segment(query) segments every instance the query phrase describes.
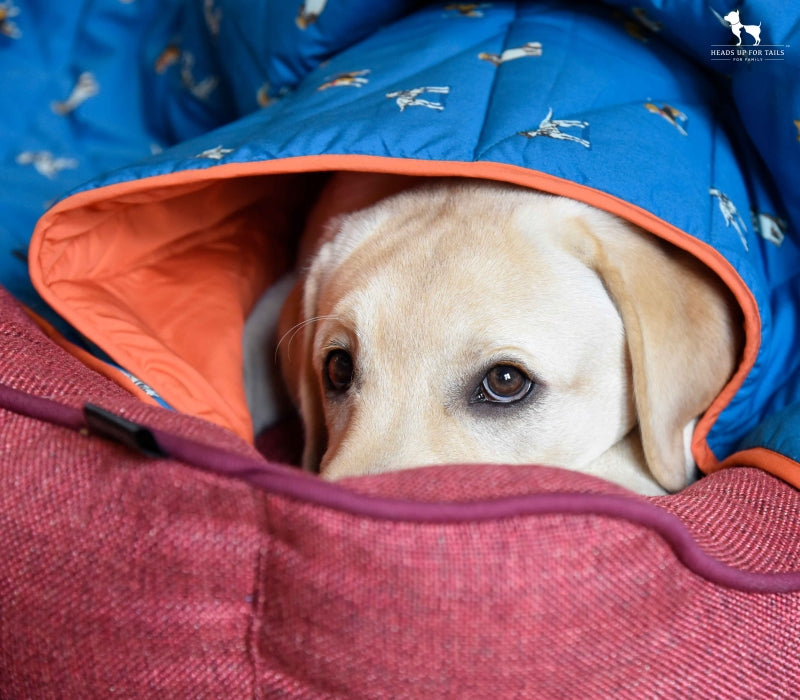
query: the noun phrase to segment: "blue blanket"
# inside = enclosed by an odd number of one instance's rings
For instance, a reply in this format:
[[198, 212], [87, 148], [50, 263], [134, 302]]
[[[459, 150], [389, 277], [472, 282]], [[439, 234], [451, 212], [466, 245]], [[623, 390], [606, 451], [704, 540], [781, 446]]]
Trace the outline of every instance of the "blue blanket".
[[[188, 230], [187, 209], [215, 222], [246, 220], [245, 211], [287, 219], [275, 196], [266, 210], [250, 189], [255, 177], [287, 178], [295, 174], [346, 168], [426, 175], [454, 175], [499, 179], [574, 197], [617, 213], [696, 254], [727, 282], [741, 304], [748, 334], [742, 369], [734, 387], [705, 422], [703, 441], [715, 465], [748, 449], [749, 463], [777, 453], [783, 474], [800, 456], [800, 148], [800, 11], [785, 3], [753, 2], [739, 11], [721, 0], [672, 2], [668, 14], [658, 1], [580, 4], [554, 1], [464, 3], [354, 0], [287, 2], [232, 0], [97, 0], [40, 10], [8, 0], [0, 4], [0, 47], [4, 52], [6, 154], [3, 160], [0, 281], [25, 303], [66, 330], [71, 327], [179, 409], [190, 411], [172, 382], [177, 372], [195, 395], [207, 393], [197, 365], [163, 372], [138, 358], [144, 350], [169, 348], [176, 329], [139, 340], [134, 352], [117, 339], [153, 325], [136, 314], [137, 276], [157, 251], [176, 250], [177, 239], [139, 249], [152, 230]], [[84, 299], [75, 290], [88, 279], [94, 293], [111, 272], [125, 280]], [[35, 221], [60, 198], [41, 220], [30, 253], [35, 292], [24, 259]], [[207, 415], [227, 425], [237, 421], [216, 408]], [[275, 224], [274, 240], [290, 234]], [[270, 272], [256, 286], [275, 281]]]

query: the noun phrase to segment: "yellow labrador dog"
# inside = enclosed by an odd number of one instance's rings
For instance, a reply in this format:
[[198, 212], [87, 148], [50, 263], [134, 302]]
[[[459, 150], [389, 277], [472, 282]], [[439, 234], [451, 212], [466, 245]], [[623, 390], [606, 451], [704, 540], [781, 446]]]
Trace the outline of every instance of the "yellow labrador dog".
[[726, 289], [713, 273], [691, 256], [614, 216], [575, 201], [509, 185], [457, 179], [414, 181], [392, 176], [339, 173], [327, 186], [310, 218], [302, 246], [306, 266], [287, 300], [279, 322], [279, 356], [284, 377], [305, 429], [304, 465], [330, 479], [442, 463], [530, 463], [562, 467], [594, 474], [648, 495], [680, 490], [694, 478], [695, 467], [688, 446], [693, 425], [732, 376], [739, 352], [739, 319]]

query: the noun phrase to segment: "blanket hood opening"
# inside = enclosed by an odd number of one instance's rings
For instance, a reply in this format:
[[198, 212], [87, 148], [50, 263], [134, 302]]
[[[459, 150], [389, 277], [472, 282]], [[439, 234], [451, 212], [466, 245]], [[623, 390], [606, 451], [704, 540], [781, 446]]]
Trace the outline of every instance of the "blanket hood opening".
[[258, 177], [242, 177], [234, 181], [203, 178], [188, 182], [178, 176], [153, 183], [142, 181], [80, 193], [60, 203], [45, 217], [30, 246], [30, 276], [46, 300], [83, 335], [134, 377], [147, 384], [173, 408], [223, 425], [247, 440], [252, 440], [252, 429], [243, 391], [241, 375], [241, 333], [246, 315], [260, 294], [290, 268], [295, 234], [293, 216], [304, 194], [290, 178], [272, 181], [269, 187]]
[[29, 257], [32, 280], [45, 300], [80, 332], [128, 371], [149, 385], [174, 408], [224, 426], [250, 442], [254, 436], [242, 381], [242, 331], [247, 314], [262, 293], [291, 269], [294, 249], [306, 212], [319, 185], [319, 173], [336, 170], [356, 170], [418, 176], [455, 176], [503, 181], [577, 199], [620, 216], [695, 255], [720, 276], [736, 298], [745, 318], [745, 347], [740, 365], [732, 380], [696, 426], [693, 443], [694, 458], [704, 472], [717, 468], [718, 460], [707, 441], [709, 431], [753, 367], [760, 343], [760, 320], [756, 302], [744, 281], [719, 252], [640, 207], [595, 189], [527, 168], [492, 162], [453, 162], [345, 155], [229, 164], [151, 177], [80, 192], [62, 201], [41, 219], [32, 240]]

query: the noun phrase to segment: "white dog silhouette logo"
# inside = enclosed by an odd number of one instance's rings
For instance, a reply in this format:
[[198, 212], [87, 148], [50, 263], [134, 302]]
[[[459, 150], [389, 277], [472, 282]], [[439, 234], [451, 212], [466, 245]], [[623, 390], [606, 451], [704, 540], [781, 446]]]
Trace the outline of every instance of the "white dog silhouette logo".
[[738, 41], [736, 45], [741, 47], [742, 41], [742, 30], [753, 37], [755, 47], [761, 43], [760, 32], [761, 34], [761, 22], [757, 25], [750, 25], [742, 24], [740, 20], [739, 10], [734, 10], [725, 15], [723, 18], [729, 25], [732, 32]]

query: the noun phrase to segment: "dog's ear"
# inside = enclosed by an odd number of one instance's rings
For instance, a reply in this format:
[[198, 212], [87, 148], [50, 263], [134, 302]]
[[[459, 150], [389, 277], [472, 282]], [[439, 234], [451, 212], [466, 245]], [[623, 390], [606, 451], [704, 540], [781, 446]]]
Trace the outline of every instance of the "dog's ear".
[[585, 262], [599, 275], [623, 320], [631, 362], [635, 400], [644, 454], [651, 473], [664, 489], [676, 491], [686, 486], [695, 467], [684, 440], [687, 427], [709, 407], [733, 374], [740, 354], [742, 326], [741, 315], [730, 291], [711, 270], [692, 255], [663, 241], [654, 235], [621, 221], [596, 226], [588, 218], [580, 222], [585, 231], [578, 249]]
[[316, 312], [307, 313], [307, 306], [316, 306], [316, 289], [309, 289], [309, 280], [303, 276], [291, 291], [283, 307], [278, 324], [278, 353], [281, 372], [293, 403], [299, 410], [303, 419], [304, 441], [302, 464], [306, 470], [316, 471], [326, 448], [327, 438], [319, 379], [313, 363], [312, 350]]

